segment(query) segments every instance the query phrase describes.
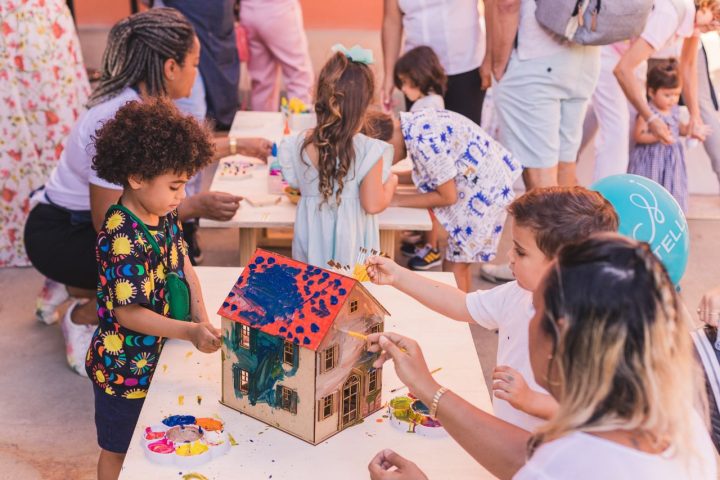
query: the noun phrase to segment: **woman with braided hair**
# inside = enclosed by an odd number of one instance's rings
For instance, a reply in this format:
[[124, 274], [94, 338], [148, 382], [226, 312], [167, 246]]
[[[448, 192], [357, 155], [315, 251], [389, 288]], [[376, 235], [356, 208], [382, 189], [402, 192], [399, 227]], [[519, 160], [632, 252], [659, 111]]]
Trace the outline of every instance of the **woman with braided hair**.
[[[432, 378], [417, 342], [395, 333], [370, 334], [368, 351], [382, 351], [375, 367], [392, 358], [397, 375], [440, 421], [452, 437], [480, 463], [499, 478], [536, 479], [717, 479], [715, 455], [703, 417], [708, 408], [702, 375], [694, 356], [689, 332], [690, 323], [662, 264], [645, 245], [615, 234], [599, 234], [580, 243], [564, 247], [546, 273], [542, 287], [535, 291], [533, 302], [536, 311], [529, 327], [529, 354], [535, 378], [560, 404], [554, 417], [531, 434], [482, 411], [440, 385]], [[383, 450], [369, 463], [372, 480], [425, 478], [418, 466], [390, 450]]]
[[379, 226], [376, 214], [384, 210], [390, 203], [397, 183], [397, 177], [390, 173], [393, 155], [393, 147], [382, 141], [370, 138], [360, 132], [374, 92], [374, 78], [369, 66], [372, 61], [372, 52], [356, 46], [349, 50], [336, 44], [334, 54], [323, 67], [319, 75], [315, 99], [316, 127], [286, 138], [280, 146], [278, 156], [285, 178], [290, 185], [299, 189], [302, 195], [298, 207], [292, 249], [293, 259], [324, 267], [330, 259], [345, 265], [354, 265], [360, 248], [379, 249]]
[[[97, 269], [95, 250], [97, 232], [110, 205], [116, 203], [122, 191], [122, 186], [112, 184], [98, 177], [90, 165], [95, 154], [94, 139], [95, 131], [128, 102], [157, 97], [181, 98], [189, 96], [196, 74], [200, 47], [191, 24], [175, 9], [159, 8], [129, 16], [116, 24], [111, 30], [102, 65], [102, 77], [88, 104], [89, 110], [82, 115], [71, 131], [60, 159], [44, 188], [32, 197], [35, 204], [25, 226], [25, 243], [28, 256], [35, 268], [49, 279], [38, 302], [38, 317], [49, 324], [57, 320], [56, 307], [70, 295], [75, 298], [62, 320], [68, 363], [78, 374], [85, 375], [84, 362], [90, 339], [98, 321], [94, 303], [87, 300], [96, 297]], [[218, 192], [204, 192], [189, 196], [177, 207], [182, 221], [199, 217], [230, 220], [239, 206], [240, 197]], [[270, 142], [262, 139], [239, 139], [237, 146], [241, 152], [251, 156], [264, 157], [269, 153]], [[230, 154], [228, 139], [216, 142], [216, 154]]]

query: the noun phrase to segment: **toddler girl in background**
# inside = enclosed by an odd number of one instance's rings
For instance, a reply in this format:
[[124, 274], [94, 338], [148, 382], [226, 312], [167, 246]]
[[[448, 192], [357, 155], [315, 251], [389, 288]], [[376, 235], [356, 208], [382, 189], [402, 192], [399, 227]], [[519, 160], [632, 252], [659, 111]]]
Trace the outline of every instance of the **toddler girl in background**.
[[408, 51], [398, 59], [394, 69], [394, 81], [397, 88], [401, 90], [411, 104], [410, 111], [414, 112], [425, 108], [444, 109], [444, 101], [443, 96], [446, 90], [447, 82], [447, 76], [435, 52], [429, 46], [419, 46]]
[[354, 265], [360, 248], [380, 250], [378, 214], [390, 204], [398, 179], [390, 173], [393, 155], [392, 147], [386, 142], [370, 138], [360, 133], [366, 112], [374, 93], [374, 77], [369, 67], [373, 53], [355, 46], [350, 51], [339, 45], [333, 48], [335, 52], [320, 71], [315, 97], [316, 127], [285, 138], [279, 147], [278, 156], [284, 176], [289, 185], [300, 190], [301, 196], [298, 206], [292, 249], [293, 258], [313, 265], [324, 266], [332, 259], [344, 265]]
[[[647, 94], [653, 114], [647, 122], [641, 115], [637, 116], [634, 132], [635, 144], [631, 152], [628, 173], [640, 175], [655, 181], [668, 190], [679, 203], [683, 211], [687, 212], [688, 197], [687, 176], [684, 149], [679, 137], [688, 134], [688, 124], [681, 123], [679, 103], [681, 85], [677, 60], [671, 59], [658, 63], [649, 70], [647, 77]], [[674, 143], [665, 144], [649, 130], [648, 124], [652, 122], [665, 122], [673, 135]]]

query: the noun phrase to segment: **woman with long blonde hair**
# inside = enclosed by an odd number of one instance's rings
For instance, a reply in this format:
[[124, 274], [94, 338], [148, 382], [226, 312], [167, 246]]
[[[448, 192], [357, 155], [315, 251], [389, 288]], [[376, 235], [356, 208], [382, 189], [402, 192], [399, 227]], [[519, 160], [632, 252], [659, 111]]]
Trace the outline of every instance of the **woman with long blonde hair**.
[[[613, 234], [603, 234], [564, 248], [545, 276], [543, 287], [534, 294], [536, 313], [529, 327], [530, 355], [536, 381], [553, 395], [560, 405], [556, 415], [532, 434], [492, 417], [436, 383], [429, 373], [418, 344], [404, 337], [386, 333], [370, 335], [370, 350], [383, 351], [375, 366], [392, 357], [398, 376], [419, 399], [431, 407], [449, 434], [481, 464], [500, 478], [524, 479], [716, 479], [715, 455], [703, 417], [707, 409], [703, 379], [694, 357], [689, 334], [690, 325], [667, 273], [647, 245]], [[417, 465], [387, 449], [375, 456], [369, 467], [372, 479], [424, 477]]]
[[397, 183], [397, 177], [390, 172], [393, 155], [392, 146], [382, 141], [370, 138], [360, 133], [366, 112], [374, 95], [374, 76], [368, 65], [372, 62], [372, 52], [356, 47], [348, 50], [341, 46], [335, 46], [336, 51], [323, 67], [319, 75], [315, 97], [316, 127], [285, 139], [280, 146], [278, 155], [286, 181], [301, 192], [296, 219], [292, 251], [293, 258], [318, 266], [324, 266], [332, 259], [344, 265], [353, 265], [360, 248], [379, 249], [379, 226], [376, 216], [389, 205]]

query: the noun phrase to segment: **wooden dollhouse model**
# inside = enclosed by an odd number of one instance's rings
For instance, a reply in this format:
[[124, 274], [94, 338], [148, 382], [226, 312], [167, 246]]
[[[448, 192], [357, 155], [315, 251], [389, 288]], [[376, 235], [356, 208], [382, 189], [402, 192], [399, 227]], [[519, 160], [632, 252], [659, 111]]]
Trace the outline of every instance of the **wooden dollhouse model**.
[[222, 318], [222, 403], [230, 407], [313, 444], [319, 443], [381, 408], [382, 374], [371, 365], [378, 355], [367, 352], [362, 334], [382, 331], [386, 310], [359, 282], [353, 278], [258, 249], [223, 303], [218, 313]]

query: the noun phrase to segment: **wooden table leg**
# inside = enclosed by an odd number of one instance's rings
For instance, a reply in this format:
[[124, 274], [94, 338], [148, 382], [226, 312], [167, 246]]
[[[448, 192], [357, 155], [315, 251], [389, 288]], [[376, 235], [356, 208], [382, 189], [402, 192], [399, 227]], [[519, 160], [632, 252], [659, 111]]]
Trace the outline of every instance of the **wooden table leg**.
[[386, 254], [392, 259], [394, 259], [395, 251], [395, 230], [380, 230], [380, 250]]
[[245, 266], [247, 264], [257, 248], [257, 229], [251, 228], [239, 228], [239, 242], [240, 266]]

